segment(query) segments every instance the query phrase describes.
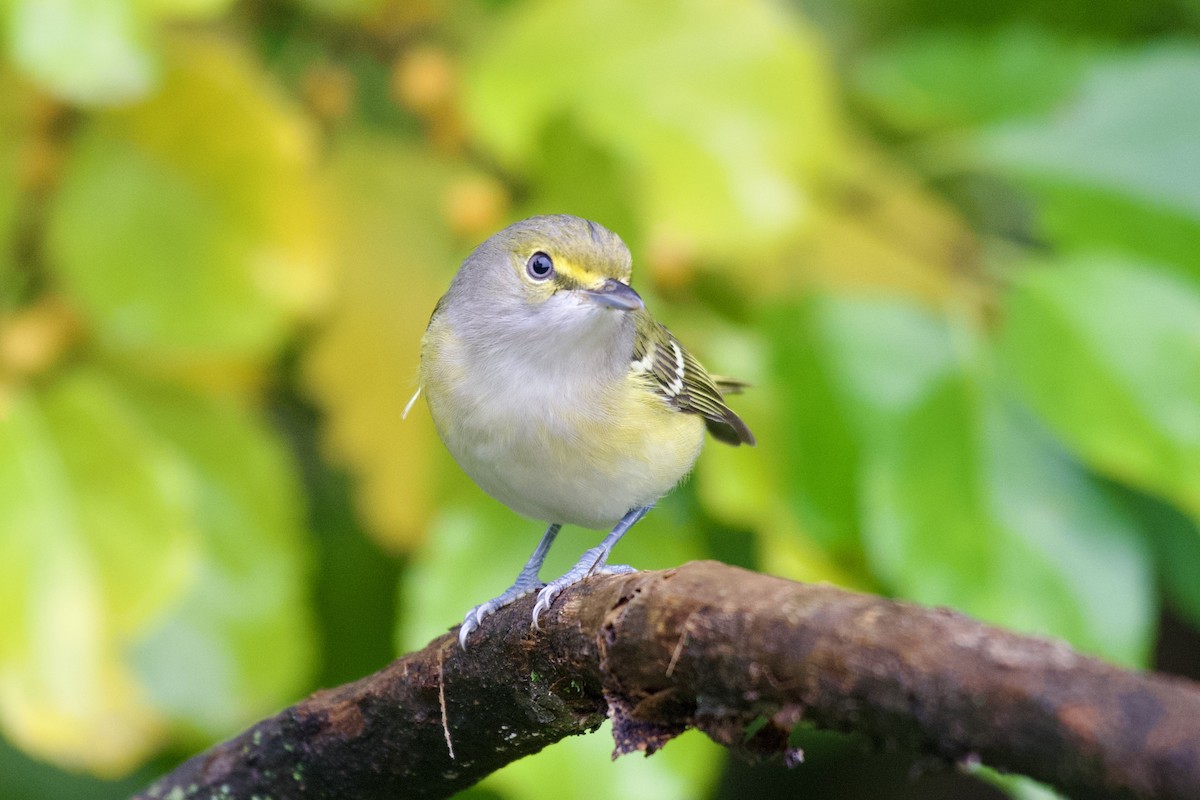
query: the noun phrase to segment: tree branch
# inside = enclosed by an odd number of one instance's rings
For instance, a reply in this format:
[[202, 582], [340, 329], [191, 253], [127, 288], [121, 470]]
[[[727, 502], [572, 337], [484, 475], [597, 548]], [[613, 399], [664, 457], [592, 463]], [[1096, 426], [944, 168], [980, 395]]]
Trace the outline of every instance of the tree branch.
[[136, 798], [143, 800], [200, 796], [345, 798], [444, 797], [469, 786], [502, 766], [564, 737], [592, 731], [610, 714], [618, 753], [655, 750], [687, 727], [696, 727], [723, 745], [751, 755], [781, 753], [791, 758], [789, 734], [802, 719], [826, 728], [861, 732], [877, 743], [957, 761], [975, 759], [1074, 791], [1159, 798], [1200, 798], [1200, 687], [1183, 679], [1132, 673], [1075, 653], [1062, 643], [1003, 632], [946, 609], [930, 609], [824, 586], [799, 584], [711, 562], [694, 562], [673, 570], [594, 578], [563, 593], [536, 633], [529, 630], [530, 597], [492, 616], [462, 652], [450, 633], [361, 681], [318, 693], [184, 763]]

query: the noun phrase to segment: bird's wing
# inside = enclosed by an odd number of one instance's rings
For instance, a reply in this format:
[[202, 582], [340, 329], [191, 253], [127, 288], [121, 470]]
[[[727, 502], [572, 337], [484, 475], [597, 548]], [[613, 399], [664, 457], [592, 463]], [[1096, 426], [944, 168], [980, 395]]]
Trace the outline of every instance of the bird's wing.
[[[682, 412], [701, 414], [705, 418], [709, 432], [720, 441], [734, 445], [756, 443], [753, 434], [737, 414], [725, 404], [722, 392], [717, 383], [702, 366], [665, 327], [645, 314], [640, 314], [637, 324], [631, 368], [647, 377], [650, 388], [672, 407]], [[743, 383], [722, 379], [735, 391], [743, 387]]]

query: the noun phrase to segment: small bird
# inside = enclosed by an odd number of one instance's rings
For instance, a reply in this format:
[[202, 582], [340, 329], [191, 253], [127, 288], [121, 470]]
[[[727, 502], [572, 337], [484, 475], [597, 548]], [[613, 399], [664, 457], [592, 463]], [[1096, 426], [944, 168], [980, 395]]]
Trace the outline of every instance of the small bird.
[[[631, 572], [633, 568], [606, 563], [619, 539], [690, 471], [700, 452], [706, 427], [718, 440], [734, 445], [755, 443], [750, 429], [725, 403], [724, 394], [741, 390], [741, 382], [713, 377], [648, 311], [631, 285], [631, 252], [617, 235], [597, 223], [570, 215], [537, 216], [508, 226], [485, 241], [464, 261], [432, 315], [421, 346], [421, 384], [438, 434], [459, 465], [487, 493], [519, 514], [550, 525], [511, 588], [468, 612], [458, 634], [461, 647], [489, 614], [538, 589], [532, 627], [561, 591], [589, 575]], [[543, 586], [538, 575], [543, 562], [563, 523], [611, 532], [587, 552], [567, 573]]]

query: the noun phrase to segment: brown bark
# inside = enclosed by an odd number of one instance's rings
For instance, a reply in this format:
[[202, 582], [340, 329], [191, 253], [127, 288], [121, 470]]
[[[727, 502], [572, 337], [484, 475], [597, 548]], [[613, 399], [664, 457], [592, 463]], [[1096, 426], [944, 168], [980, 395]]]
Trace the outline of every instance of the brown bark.
[[790, 756], [789, 734], [801, 720], [826, 728], [861, 732], [877, 743], [956, 761], [968, 759], [1039, 778], [1068, 792], [1193, 800], [1200, 797], [1200, 686], [1183, 680], [1129, 672], [1078, 654], [1063, 644], [1001, 631], [949, 610], [924, 608], [829, 587], [794, 583], [711, 562], [695, 562], [673, 570], [596, 578], [563, 593], [536, 633], [529, 630], [530, 598], [491, 617], [462, 652], [451, 633], [369, 677], [313, 696], [179, 766], [137, 798], [225, 797], [393, 798], [449, 796], [504, 765], [568, 735], [591, 731], [610, 713], [618, 753], [655, 750], [687, 727], [698, 727], [719, 743], [744, 753]]

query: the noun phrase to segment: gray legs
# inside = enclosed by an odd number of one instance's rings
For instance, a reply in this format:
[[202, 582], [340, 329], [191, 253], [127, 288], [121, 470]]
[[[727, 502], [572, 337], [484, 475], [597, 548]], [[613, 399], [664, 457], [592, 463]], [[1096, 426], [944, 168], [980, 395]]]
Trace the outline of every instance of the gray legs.
[[550, 525], [533, 553], [513, 584], [499, 596], [475, 607], [466, 614], [459, 633], [460, 646], [465, 650], [468, 637], [477, 628], [487, 616], [538, 589], [542, 585], [538, 573], [561, 527], [560, 523]]
[[591, 575], [598, 574], [621, 574], [635, 571], [632, 567], [621, 565], [608, 565], [607, 560], [613, 548], [630, 528], [650, 511], [651, 505], [630, 510], [617, 524], [599, 545], [585, 552], [579, 561], [564, 575], [545, 586], [539, 593], [538, 598], [533, 610], [533, 628], [537, 628], [540, 614], [549, 609], [557, 595], [566, 588]]
[[[549, 608], [558, 594], [568, 587], [591, 575], [628, 573], [635, 571], [632, 567], [621, 565], [608, 565], [607, 560], [612, 549], [632, 526], [649, 512], [652, 505], [630, 510], [605, 537], [599, 545], [586, 551], [581, 558], [567, 573], [541, 588], [533, 612], [533, 626], [536, 630], [540, 614]], [[477, 606], [467, 613], [459, 633], [460, 646], [465, 649], [469, 635], [476, 630], [486, 617], [542, 586], [538, 573], [561, 527], [552, 523], [512, 586], [495, 598]]]

